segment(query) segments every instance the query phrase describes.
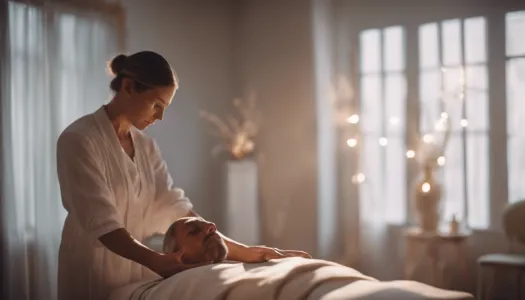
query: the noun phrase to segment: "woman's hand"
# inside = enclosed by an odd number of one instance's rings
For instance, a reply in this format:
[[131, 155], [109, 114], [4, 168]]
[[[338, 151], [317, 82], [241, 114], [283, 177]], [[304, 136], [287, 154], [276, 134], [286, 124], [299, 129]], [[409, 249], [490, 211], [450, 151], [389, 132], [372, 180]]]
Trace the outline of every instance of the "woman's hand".
[[264, 262], [268, 261], [272, 259], [276, 259], [290, 257], [297, 257], [312, 258], [308, 253], [302, 251], [290, 250], [284, 250], [263, 246], [252, 246], [245, 249], [242, 254], [242, 261], [248, 263], [253, 263]]
[[276, 249], [289, 257], [301, 257], [311, 259], [312, 257], [311, 255], [306, 252], [297, 250], [286, 250]]
[[181, 258], [180, 254], [174, 253], [167, 254], [161, 254], [155, 259], [150, 264], [149, 268], [156, 273], [164, 278], [170, 277], [180, 272], [205, 265], [212, 264], [212, 261], [195, 264], [184, 264], [181, 262]]

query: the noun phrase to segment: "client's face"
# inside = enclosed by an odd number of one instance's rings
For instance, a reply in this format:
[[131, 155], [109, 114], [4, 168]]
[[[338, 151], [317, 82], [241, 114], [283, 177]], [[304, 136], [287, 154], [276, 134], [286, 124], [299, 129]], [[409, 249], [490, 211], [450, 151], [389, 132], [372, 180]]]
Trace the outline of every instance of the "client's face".
[[181, 218], [175, 222], [175, 228], [174, 232], [179, 250], [183, 252], [182, 257], [184, 263], [192, 264], [206, 261], [221, 262], [226, 258], [227, 252], [227, 248], [222, 238], [217, 234], [215, 224], [206, 221], [201, 218], [195, 217], [188, 217], [186, 218]]

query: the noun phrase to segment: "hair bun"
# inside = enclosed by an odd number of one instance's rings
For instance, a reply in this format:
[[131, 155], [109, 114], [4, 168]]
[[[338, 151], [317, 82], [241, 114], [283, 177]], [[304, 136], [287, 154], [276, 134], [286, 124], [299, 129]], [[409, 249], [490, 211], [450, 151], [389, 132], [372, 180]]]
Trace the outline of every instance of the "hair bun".
[[128, 56], [124, 55], [125, 54], [121, 54], [117, 56], [113, 58], [113, 59], [110, 63], [110, 67], [111, 73], [115, 76], [122, 71], [125, 65]]

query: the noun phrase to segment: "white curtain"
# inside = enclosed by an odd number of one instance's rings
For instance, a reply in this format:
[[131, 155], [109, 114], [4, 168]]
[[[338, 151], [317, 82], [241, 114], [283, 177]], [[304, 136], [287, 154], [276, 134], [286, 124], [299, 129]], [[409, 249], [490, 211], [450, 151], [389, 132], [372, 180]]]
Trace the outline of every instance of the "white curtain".
[[28, 5], [18, 2], [8, 2], [8, 46], [7, 63], [3, 69], [6, 82], [2, 88], [2, 135], [4, 171], [3, 198], [4, 260], [4, 277], [8, 299], [56, 299], [56, 283], [58, 250], [65, 213], [62, 206], [56, 173], [55, 144], [60, 132], [75, 119], [94, 110], [107, 101], [110, 95], [108, 87], [109, 78], [106, 74], [106, 63], [118, 51], [118, 37], [110, 18], [91, 13], [75, 13], [54, 7]]

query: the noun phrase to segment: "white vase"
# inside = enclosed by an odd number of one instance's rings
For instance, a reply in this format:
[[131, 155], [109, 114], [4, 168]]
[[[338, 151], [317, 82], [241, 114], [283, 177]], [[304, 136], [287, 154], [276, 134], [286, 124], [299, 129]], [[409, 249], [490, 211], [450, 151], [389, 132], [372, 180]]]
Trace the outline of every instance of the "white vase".
[[435, 178], [433, 168], [429, 166], [424, 167], [422, 176], [415, 181], [412, 190], [412, 204], [416, 213], [418, 225], [421, 230], [425, 232], [435, 232], [438, 230], [440, 219], [440, 205], [442, 193], [442, 186]]
[[224, 233], [229, 237], [239, 242], [250, 245], [260, 244], [260, 232], [258, 180], [258, 170], [256, 162], [252, 160], [247, 159], [236, 161], [227, 161], [225, 164], [225, 218], [225, 225]]

